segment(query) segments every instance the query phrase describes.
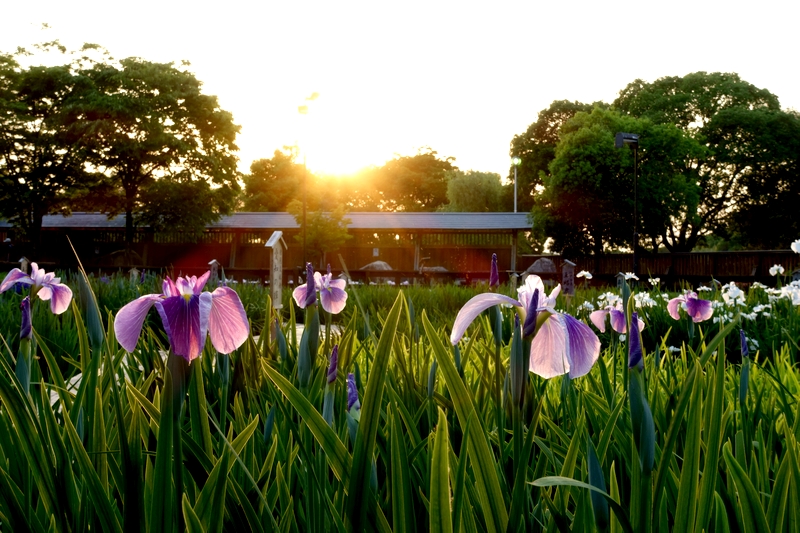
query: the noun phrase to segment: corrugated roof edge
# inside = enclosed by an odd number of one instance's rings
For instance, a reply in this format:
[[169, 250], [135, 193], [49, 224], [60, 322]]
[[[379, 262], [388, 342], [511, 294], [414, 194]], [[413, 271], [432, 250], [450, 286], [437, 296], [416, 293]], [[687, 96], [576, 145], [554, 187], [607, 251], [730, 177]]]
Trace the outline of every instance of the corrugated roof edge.
[[[462, 230], [524, 230], [532, 228], [527, 213], [450, 213], [354, 212], [347, 215], [351, 222], [347, 228], [363, 230], [410, 230], [417, 229]], [[211, 229], [295, 229], [299, 227], [292, 215], [284, 212], [260, 213], [246, 212], [223, 217], [217, 222], [207, 227]], [[125, 218], [123, 214], [110, 219], [103, 213], [93, 213], [75, 212], [71, 216], [55, 215], [48, 215], [43, 218], [43, 228], [77, 228], [116, 229], [125, 227]], [[0, 223], [0, 228], [9, 228], [13, 226], [3, 219]]]

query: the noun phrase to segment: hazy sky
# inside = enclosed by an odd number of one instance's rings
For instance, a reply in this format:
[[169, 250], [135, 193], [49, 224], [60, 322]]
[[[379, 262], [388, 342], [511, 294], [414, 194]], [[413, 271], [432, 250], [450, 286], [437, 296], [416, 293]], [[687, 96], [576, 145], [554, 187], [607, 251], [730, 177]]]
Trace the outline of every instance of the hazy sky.
[[[453, 156], [459, 168], [508, 174], [509, 142], [536, 120], [537, 113], [556, 99], [610, 102], [630, 81], [702, 71], [737, 72], [746, 81], [777, 94], [783, 107], [800, 109], [800, 71], [797, 67], [799, 1], [733, 1], [607, 2], [600, 1], [424, 2], [241, 1], [109, 0], [37, 0], [4, 3], [0, 20], [0, 50], [9, 52], [20, 46], [57, 38], [72, 49], [90, 41], [105, 46], [115, 58], [134, 56], [161, 62], [188, 60], [207, 93], [214, 94], [242, 127], [238, 142], [243, 172], [255, 158], [270, 157], [274, 150], [299, 141], [311, 169], [323, 173], [350, 173], [370, 164], [380, 165], [397, 154], [412, 155], [421, 147], [430, 147], [443, 156]], [[304, 117], [296, 110], [313, 91], [321, 94]]]

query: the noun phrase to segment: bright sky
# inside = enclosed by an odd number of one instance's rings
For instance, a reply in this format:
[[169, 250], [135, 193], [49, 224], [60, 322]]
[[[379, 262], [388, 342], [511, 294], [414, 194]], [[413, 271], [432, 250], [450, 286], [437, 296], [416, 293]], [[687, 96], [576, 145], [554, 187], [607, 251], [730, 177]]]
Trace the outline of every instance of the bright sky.
[[[453, 156], [459, 168], [508, 174], [509, 144], [514, 134], [522, 133], [554, 99], [612, 102], [619, 90], [638, 77], [650, 82], [660, 77], [700, 71], [737, 72], [746, 81], [777, 94], [783, 107], [800, 109], [800, 70], [796, 69], [797, 37], [800, 3], [787, 0], [631, 2], [570, 1], [456, 2], [406, 0], [402, 2], [179, 0], [39, 0], [4, 3], [0, 20], [0, 51], [56, 38], [73, 50], [86, 41], [104, 45], [116, 59], [131, 56], [162, 62], [187, 60], [208, 94], [214, 94], [242, 127], [238, 142], [243, 172], [255, 158], [271, 157], [274, 150], [299, 141], [311, 171], [341, 175], [403, 155], [414, 155], [419, 147], [430, 147], [443, 156]], [[303, 117], [296, 110], [313, 91], [320, 94]]]

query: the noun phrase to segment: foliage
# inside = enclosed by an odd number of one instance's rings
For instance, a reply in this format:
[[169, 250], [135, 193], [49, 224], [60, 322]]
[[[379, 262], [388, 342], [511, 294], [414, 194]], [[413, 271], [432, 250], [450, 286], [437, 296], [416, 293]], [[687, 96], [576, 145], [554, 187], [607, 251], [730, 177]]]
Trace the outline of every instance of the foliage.
[[91, 135], [91, 129], [81, 120], [80, 103], [90, 88], [88, 80], [70, 65], [52, 67], [40, 66], [22, 68], [13, 56], [0, 55], [0, 190], [0, 215], [17, 227], [22, 237], [38, 245], [43, 216], [56, 213], [69, 214], [73, 200], [95, 184], [98, 179], [83, 166], [87, 156], [84, 140]]
[[447, 196], [449, 203], [441, 207], [441, 211], [456, 212], [497, 212], [505, 210], [502, 185], [498, 174], [488, 172], [466, 171], [455, 170], [447, 172]]
[[302, 165], [295, 163], [294, 153], [286, 151], [276, 150], [272, 158], [255, 160], [250, 167], [250, 174], [243, 176], [244, 187], [243, 196], [243, 210], [251, 212], [275, 212], [286, 211], [288, 205], [300, 192], [300, 186], [305, 176], [305, 170]]
[[[510, 156], [519, 157], [521, 161], [517, 169], [518, 191], [518, 209], [523, 212], [530, 211], [534, 204], [534, 195], [537, 188], [543, 185], [542, 177], [547, 174], [549, 165], [555, 156], [555, 152], [559, 139], [559, 131], [562, 125], [572, 118], [577, 112], [588, 112], [602, 103], [588, 104], [563, 100], [555, 101], [546, 109], [539, 112], [537, 121], [531, 124], [525, 132], [514, 136], [511, 142]], [[509, 174], [508, 179], [513, 182], [514, 171], [512, 167]], [[506, 192], [513, 195], [513, 189]]]
[[294, 200], [287, 207], [288, 212], [293, 215], [301, 229], [301, 233], [295, 236], [296, 241], [308, 249], [310, 261], [319, 265], [319, 269], [324, 270], [325, 254], [337, 250], [343, 246], [346, 241], [352, 238], [347, 231], [347, 227], [351, 220], [346, 217], [346, 211], [342, 205], [329, 212], [311, 211], [304, 214], [302, 202]]
[[597, 107], [590, 113], [580, 112], [561, 126], [559, 143], [549, 167], [550, 173], [543, 176], [543, 188], [537, 193], [533, 212], [535, 235], [554, 239], [550, 249], [568, 254], [602, 253], [606, 250], [630, 245], [633, 231], [634, 193], [634, 164], [632, 151], [615, 149], [614, 136], [617, 131], [636, 131], [641, 133], [637, 182], [636, 186], [639, 246], [649, 242], [656, 251], [680, 218], [695, 211], [698, 193], [694, 182], [685, 176], [686, 157], [700, 155], [704, 149], [674, 126], [653, 124], [649, 121], [625, 116]]
[[[95, 62], [80, 72], [93, 82], [93, 91], [83, 100], [80, 118], [92, 128], [91, 163], [107, 177], [104, 194], [95, 196], [94, 208], [111, 214], [126, 213], [126, 241], [132, 242], [135, 213], [141, 222], [164, 228], [173, 225], [198, 231], [233, 209], [239, 191], [235, 138], [239, 130], [229, 113], [220, 108], [216, 97], [202, 94], [200, 81], [189, 71], [169, 63], [156, 63], [130, 57], [117, 62]], [[169, 215], [164, 214], [168, 204]], [[191, 201], [184, 201], [191, 194]]]
[[[796, 157], [786, 156], [797, 144], [797, 127], [791, 125], [793, 115], [781, 112], [777, 97], [765, 89], [760, 89], [741, 79], [737, 74], [696, 72], [682, 77], [665, 77], [648, 84], [638, 79], [627, 86], [613, 104], [615, 109], [633, 116], [647, 118], [658, 124], [673, 124], [708, 148], [700, 157], [688, 156], [685, 171], [686, 180], [698, 183], [699, 195], [696, 211], [687, 213], [674, 227], [663, 243], [672, 251], [691, 251], [703, 235], [712, 232], [725, 235], [733, 231], [734, 221], [752, 220], [751, 213], [763, 213], [764, 206], [786, 188], [787, 180], [778, 169], [790, 162], [796, 162]], [[750, 196], [750, 185], [777, 191], [752, 203], [759, 207], [744, 207]], [[762, 225], [755, 231], [745, 230], [750, 237], [761, 231]]]
[[434, 211], [447, 202], [447, 172], [457, 168], [451, 163], [455, 160], [451, 157], [440, 159], [437, 153], [429, 148], [425, 151], [420, 150], [415, 156], [403, 156], [397, 157], [376, 170], [373, 179], [373, 185], [380, 193], [381, 202], [379, 207], [383, 211]]

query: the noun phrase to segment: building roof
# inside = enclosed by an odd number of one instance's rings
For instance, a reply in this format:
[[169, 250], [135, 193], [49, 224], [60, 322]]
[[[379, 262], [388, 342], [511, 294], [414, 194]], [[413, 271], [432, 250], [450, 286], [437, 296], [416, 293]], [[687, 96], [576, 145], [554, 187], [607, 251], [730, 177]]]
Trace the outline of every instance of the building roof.
[[[454, 213], [429, 212], [423, 213], [373, 212], [354, 212], [347, 215], [351, 222], [347, 228], [353, 230], [392, 230], [487, 231], [529, 230], [531, 226], [527, 213]], [[284, 212], [259, 213], [247, 212], [224, 217], [208, 227], [212, 229], [262, 229], [266, 230], [295, 229], [299, 227], [292, 215]], [[76, 212], [70, 216], [48, 215], [43, 218], [43, 228], [64, 229], [90, 228], [95, 229], [113, 229], [126, 227], [124, 215], [120, 215], [110, 219], [105, 214]], [[7, 221], [0, 221], [0, 227], [11, 227]]]

